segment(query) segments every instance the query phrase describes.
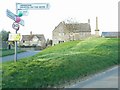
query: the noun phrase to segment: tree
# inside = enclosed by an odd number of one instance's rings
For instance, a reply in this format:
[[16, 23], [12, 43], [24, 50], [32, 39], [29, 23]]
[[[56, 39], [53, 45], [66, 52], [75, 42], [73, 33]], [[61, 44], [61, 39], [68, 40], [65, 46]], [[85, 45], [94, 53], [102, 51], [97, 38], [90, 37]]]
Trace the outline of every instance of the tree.
[[47, 39], [47, 46], [52, 46], [52, 40]]
[[8, 39], [10, 31], [7, 31], [3, 30], [1, 31], [0, 32], [0, 48], [3, 48], [1, 49], [5, 48], [6, 50], [7, 46], [10, 50], [11, 48], [11, 47], [8, 43]]
[[10, 31], [8, 31], [2, 30], [0, 33], [0, 39], [3, 41], [8, 41], [8, 39]]

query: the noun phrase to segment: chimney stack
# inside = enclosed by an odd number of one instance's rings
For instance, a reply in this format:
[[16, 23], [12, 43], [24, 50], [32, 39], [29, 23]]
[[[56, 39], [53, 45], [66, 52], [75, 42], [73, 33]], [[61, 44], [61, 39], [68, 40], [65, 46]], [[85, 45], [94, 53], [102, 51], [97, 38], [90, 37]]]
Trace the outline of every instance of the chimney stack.
[[32, 31], [31, 30], [30, 35], [32, 35]]
[[90, 19], [88, 19], [88, 24], [90, 24]]

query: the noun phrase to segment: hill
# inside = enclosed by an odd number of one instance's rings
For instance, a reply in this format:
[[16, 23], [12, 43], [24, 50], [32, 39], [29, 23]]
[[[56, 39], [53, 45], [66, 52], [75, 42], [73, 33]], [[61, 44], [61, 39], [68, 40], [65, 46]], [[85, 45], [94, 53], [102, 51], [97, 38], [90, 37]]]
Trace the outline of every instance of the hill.
[[22, 59], [16, 63], [11, 62], [3, 63], [3, 80], [2, 84], [3, 88], [31, 88], [50, 87], [62, 87], [64, 84], [69, 83], [80, 78], [96, 73], [102, 70], [106, 69], [110, 67], [118, 64], [118, 39], [116, 38], [90, 38], [83, 41], [72, 41], [59, 44], [55, 46], [50, 47], [44, 50], [38, 54], [34, 56], [23, 59]]

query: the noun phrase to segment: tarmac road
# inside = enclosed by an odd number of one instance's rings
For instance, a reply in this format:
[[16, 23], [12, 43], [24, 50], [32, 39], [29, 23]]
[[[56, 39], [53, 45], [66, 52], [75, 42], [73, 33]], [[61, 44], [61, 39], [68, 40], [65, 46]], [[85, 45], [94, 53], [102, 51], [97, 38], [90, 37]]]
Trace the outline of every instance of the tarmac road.
[[[32, 56], [40, 52], [41, 51], [25, 51], [27, 52], [18, 53], [17, 55], [17, 59], [19, 59], [27, 57]], [[14, 55], [8, 55], [10, 56], [0, 57], [0, 63], [1, 61], [4, 62], [14, 60]]]
[[[104, 72], [100, 73], [88, 78], [88, 79], [80, 82], [76, 82], [78, 83], [65, 87], [68, 88], [118, 88], [118, 76], [120, 80], [120, 66], [118, 70], [118, 66], [112, 68], [108, 70], [107, 70]], [[120, 89], [120, 84], [119, 87]]]

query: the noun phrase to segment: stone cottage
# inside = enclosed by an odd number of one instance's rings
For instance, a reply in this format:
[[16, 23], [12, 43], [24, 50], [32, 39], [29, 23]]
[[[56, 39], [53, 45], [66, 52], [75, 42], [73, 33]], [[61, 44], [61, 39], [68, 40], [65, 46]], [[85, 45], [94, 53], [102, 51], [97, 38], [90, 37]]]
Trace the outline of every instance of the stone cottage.
[[60, 24], [56, 27], [55, 28], [52, 32], [53, 45], [63, 42], [74, 40], [81, 40], [86, 38], [90, 36], [91, 35], [91, 31], [90, 20], [88, 20], [88, 23], [65, 23], [64, 21], [59, 23]]
[[32, 32], [30, 32], [30, 35], [22, 35], [22, 40], [21, 38], [20, 46], [34, 46], [44, 48], [46, 47], [46, 42], [45, 38], [43, 34], [32, 34]]

